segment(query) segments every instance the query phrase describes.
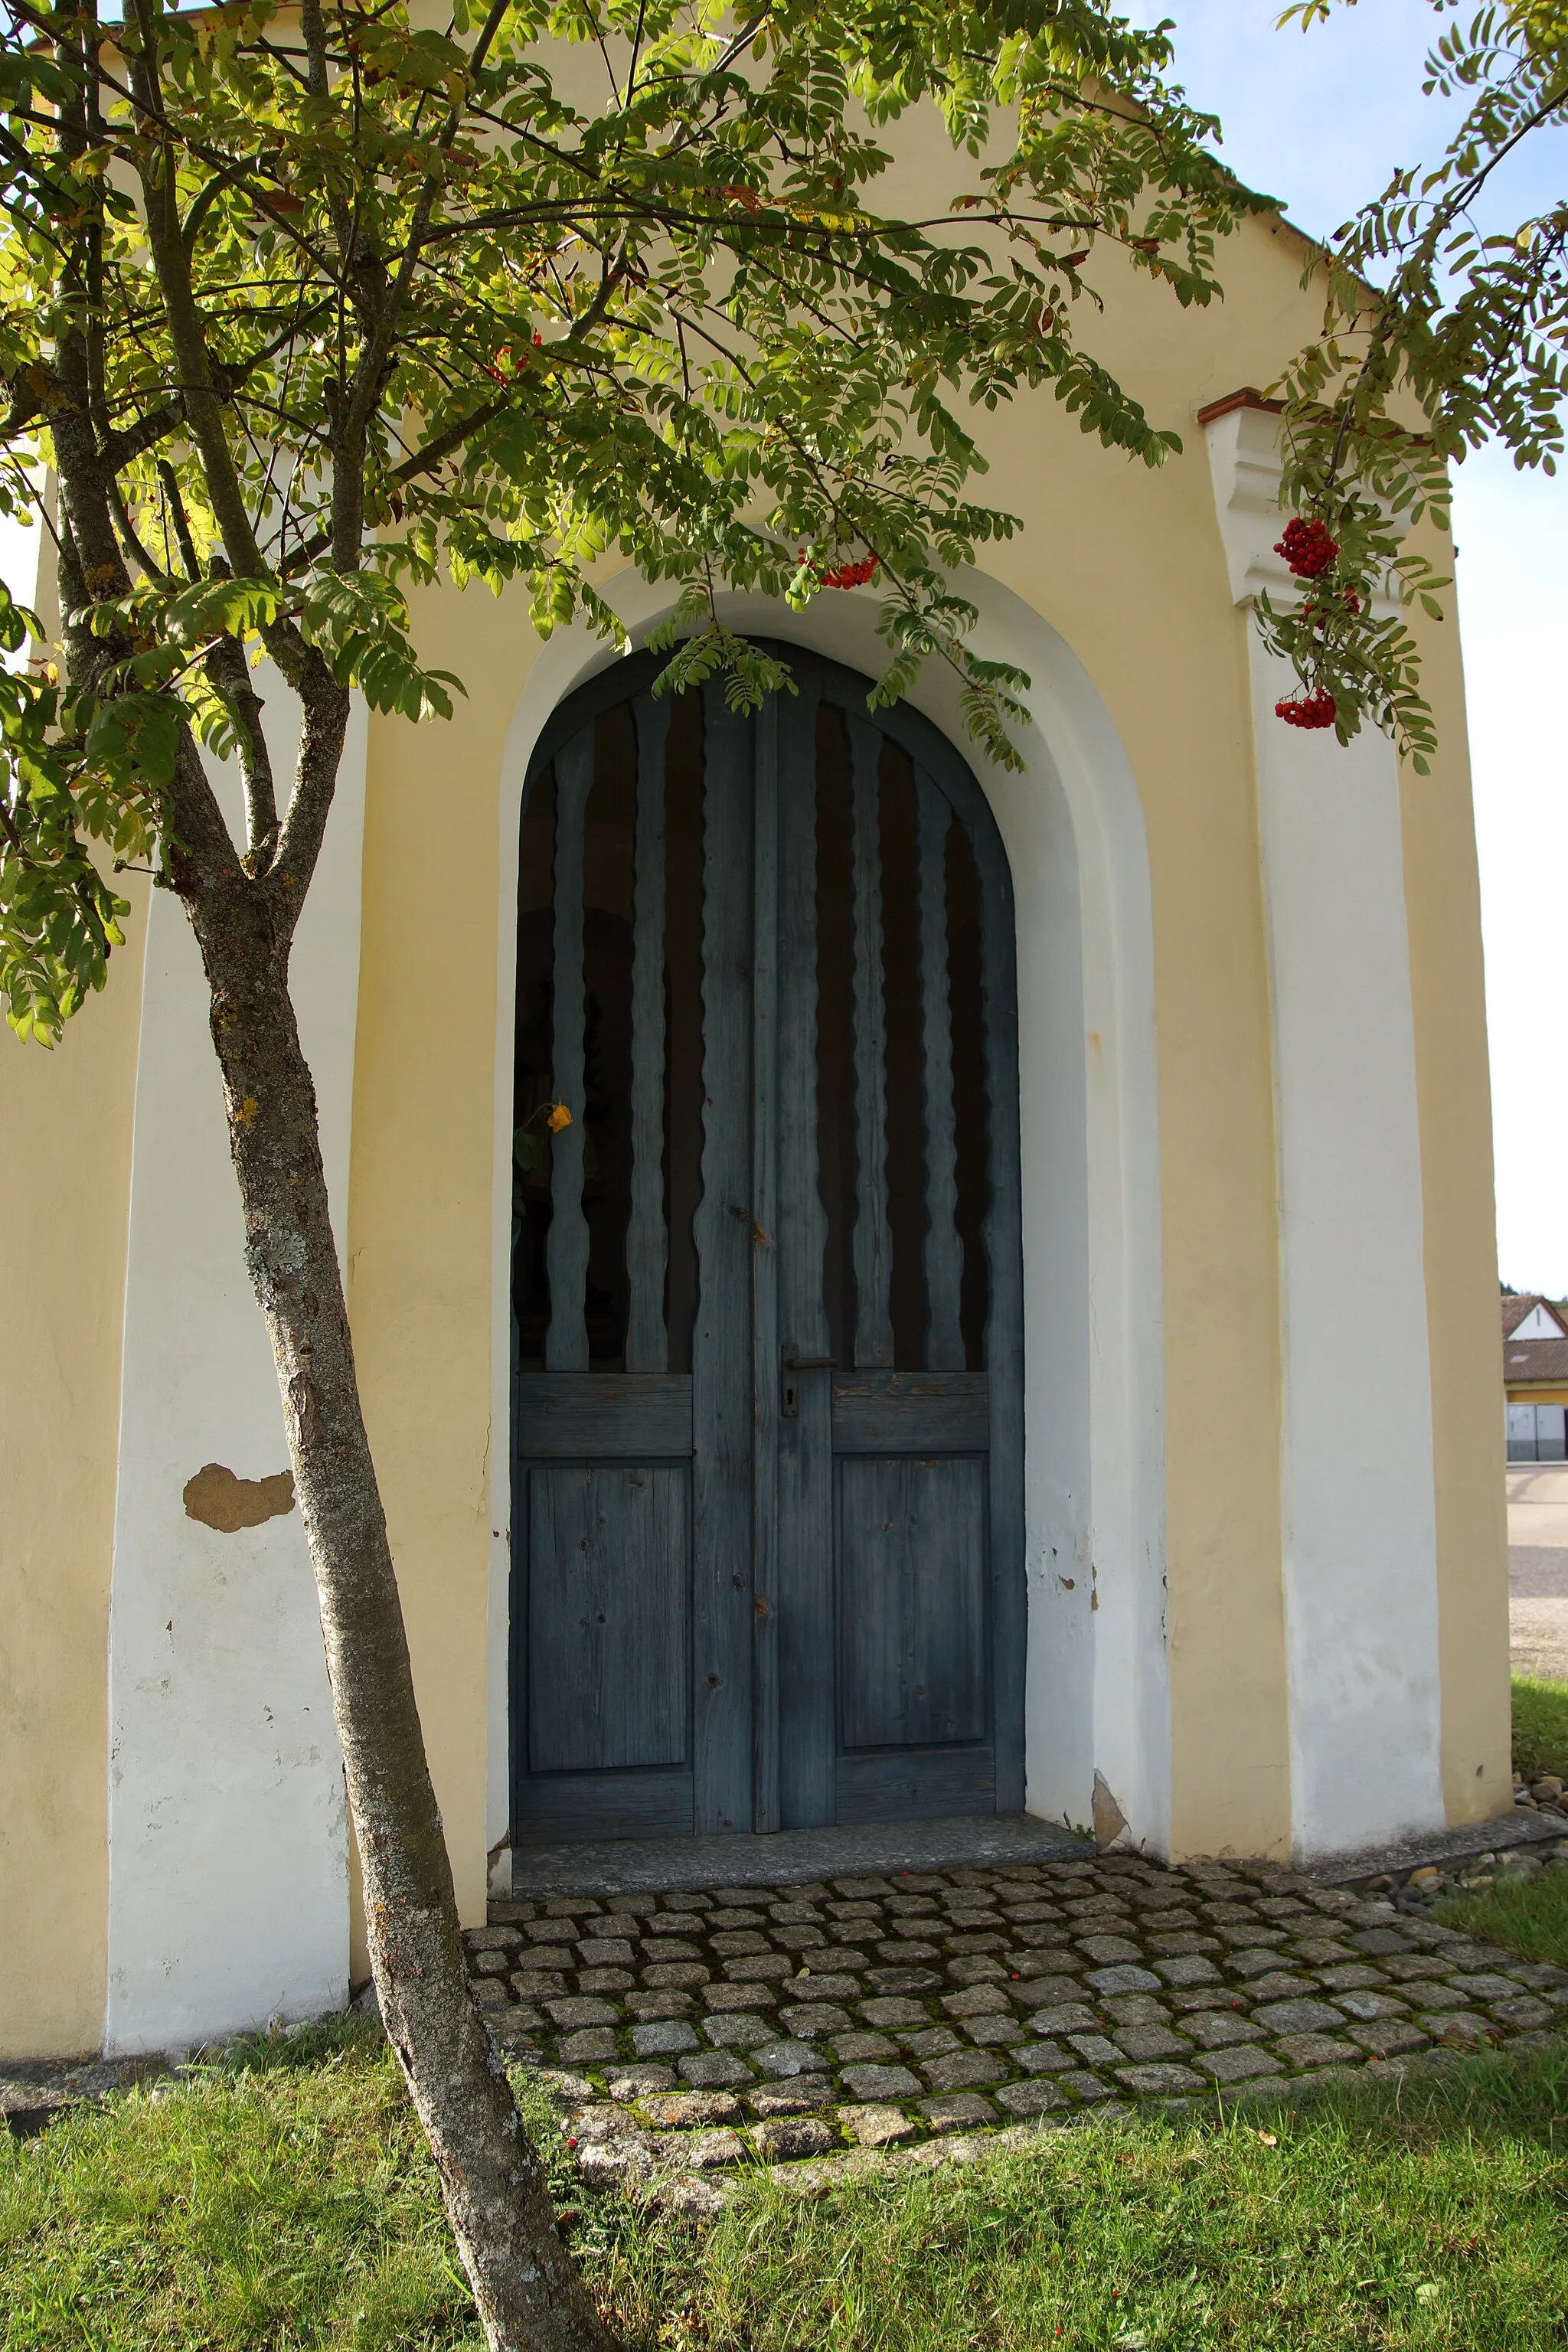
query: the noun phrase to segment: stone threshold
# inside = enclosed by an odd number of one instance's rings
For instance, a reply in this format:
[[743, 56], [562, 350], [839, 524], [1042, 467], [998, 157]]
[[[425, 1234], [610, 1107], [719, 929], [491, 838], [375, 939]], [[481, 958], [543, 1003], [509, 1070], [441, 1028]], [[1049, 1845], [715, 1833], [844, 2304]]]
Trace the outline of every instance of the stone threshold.
[[[801, 1884], [835, 1876], [1092, 1857], [1093, 1843], [1056, 1823], [1020, 1813], [664, 1840], [626, 1840], [511, 1850], [513, 1902], [571, 1895], [595, 1896]], [[492, 1919], [506, 1919], [504, 1897], [491, 1906]]]
[[1301, 1875], [1326, 1885], [1348, 1886], [1376, 1876], [1395, 1875], [1427, 1864], [1437, 1865], [1538, 1843], [1568, 1841], [1568, 1820], [1518, 1806], [1502, 1817], [1427, 1835], [1417, 1835], [1299, 1865]]

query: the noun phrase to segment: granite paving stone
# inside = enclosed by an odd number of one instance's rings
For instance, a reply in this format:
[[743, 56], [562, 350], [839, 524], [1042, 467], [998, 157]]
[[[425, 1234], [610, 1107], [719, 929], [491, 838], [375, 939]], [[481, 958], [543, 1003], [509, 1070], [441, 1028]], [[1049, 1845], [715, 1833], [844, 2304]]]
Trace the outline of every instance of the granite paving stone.
[[905, 2050], [910, 2053], [922, 2058], [944, 2054], [957, 2051], [964, 2046], [956, 2031], [945, 2027], [930, 2027], [919, 2032], [901, 2033], [900, 2039]]
[[1138, 1961], [1142, 1957], [1140, 1947], [1124, 1937], [1108, 1936], [1091, 1936], [1077, 1938], [1078, 1948], [1100, 1967], [1124, 1961]]
[[754, 2080], [752, 2070], [734, 2053], [722, 2051], [710, 2051], [679, 2057], [677, 2070], [685, 2082], [701, 2088], [731, 2087]]
[[1090, 2032], [1074, 2034], [1069, 2037], [1070, 2045], [1080, 2060], [1092, 2064], [1118, 2064], [1123, 2054], [1117, 2045], [1101, 2034]]
[[1426, 2046], [1429, 2037], [1408, 2018], [1401, 2020], [1388, 2019], [1369, 2023], [1353, 2025], [1349, 2029], [1350, 2038], [1373, 2056], [1385, 2058], [1415, 2051]]
[[613, 2066], [606, 2070], [606, 2087], [612, 2099], [623, 2103], [647, 2099], [650, 2095], [673, 2090], [677, 2077], [671, 2068], [656, 2063], [632, 2065]]
[[[700, 2047], [698, 2033], [690, 2024], [681, 2020], [637, 2024], [631, 2028], [632, 2046], [639, 2057], [650, 2057], [658, 2054], [693, 2051]], [[715, 2021], [709, 2020], [707, 2030], [712, 2039]]]
[[945, 2134], [995, 2123], [995, 2112], [989, 2101], [973, 2092], [941, 2095], [920, 2101], [920, 2110], [935, 2133]]
[[1182, 2032], [1191, 2041], [1205, 2050], [1237, 2046], [1264, 2038], [1264, 2030], [1249, 2017], [1234, 2011], [1200, 2011], [1184, 2014], [1181, 2019]]
[[1353, 1991], [1340, 1995], [1337, 2006], [1352, 2019], [1366, 2021], [1385, 2018], [1398, 2018], [1408, 2014], [1408, 2001], [1392, 1995], [1371, 1991]]
[[1171, 2013], [1164, 2001], [1145, 1993], [1109, 1997], [1102, 2005], [1106, 2014], [1119, 2025], [1131, 2026], [1167, 2023]]
[[1011, 2014], [972, 2017], [964, 2020], [964, 2030], [973, 2042], [982, 2047], [1005, 2047], [1022, 2042], [1026, 2038], [1025, 2030]]
[[1194, 2095], [1345, 2072], [1419, 2052], [1555, 2047], [1568, 2019], [1568, 1974], [1444, 1929], [1411, 1899], [1348, 1895], [1269, 1864], [1164, 1869], [1130, 1854], [908, 1871], [816, 1882], [502, 1903], [467, 1941], [472, 1984], [496, 2045], [534, 2067], [583, 2121], [574, 2134], [595, 2179], [626, 2185], [689, 2176], [693, 2210], [715, 2211], [713, 2179], [763, 2158], [780, 2165], [850, 2149], [924, 2152], [938, 2138]]
[[1342, 2011], [1327, 2002], [1308, 1998], [1259, 2003], [1250, 2012], [1252, 2022], [1270, 2034], [1279, 2035], [1332, 2030], [1343, 2022]]
[[1303, 2069], [1313, 2069], [1329, 2064], [1342, 2064], [1360, 2055], [1348, 2042], [1316, 2032], [1301, 2032], [1280, 2037], [1274, 2046], [1277, 2053], [1292, 2065]]
[[1076, 2053], [1064, 2051], [1058, 2042], [1047, 2041], [1037, 2043], [1029, 2043], [1013, 2053], [1014, 2062], [1028, 2075], [1063, 2072], [1075, 2068], [1079, 2063]]
[[1142, 2096], [1162, 2097], [1205, 2090], [1204, 2078], [1186, 2065], [1177, 2063], [1150, 2063], [1119, 2066], [1116, 2076], [1123, 2087], [1132, 2090]]
[[1553, 2016], [1554, 2011], [1547, 2003], [1529, 1994], [1518, 1994], [1513, 1999], [1493, 2000], [1488, 2004], [1493, 2016], [1514, 2030], [1524, 2030], [1543, 2024]]
[[1494, 1972], [1465, 1972], [1454, 1974], [1447, 1979], [1454, 1989], [1472, 1999], [1487, 2001], [1510, 1999], [1519, 1990], [1512, 1979]]
[[861, 2013], [868, 2022], [877, 2027], [917, 2026], [924, 2022], [926, 2012], [921, 2002], [906, 1998], [886, 1997], [867, 2000], [861, 2006]]
[[1258, 2048], [1247, 2047], [1217, 2050], [1195, 2054], [1194, 2063], [1215, 2080], [1224, 2084], [1261, 2075], [1281, 2074], [1286, 2070], [1279, 2059]]
[[766, 2084], [746, 2093], [746, 2105], [758, 2118], [813, 2111], [831, 2105], [837, 2095], [830, 2078], [820, 2074], [798, 2077], [790, 2082]]
[[885, 2034], [868, 2030], [839, 2034], [833, 2039], [834, 2056], [840, 2064], [894, 2058], [899, 2055], [899, 2045]]
[[1220, 1972], [1213, 1961], [1203, 1954], [1194, 1954], [1156, 1961], [1157, 1974], [1165, 1983], [1173, 1987], [1184, 1988], [1211, 1985], [1220, 1982]]
[[1047, 2008], [1036, 2008], [1028, 2021], [1034, 2032], [1048, 2035], [1080, 2031], [1092, 2031], [1098, 2023], [1095, 2011], [1082, 2002], [1068, 2002]]
[[1191, 2042], [1164, 2026], [1147, 2025], [1118, 2028], [1113, 2039], [1127, 2058], [1139, 2063], [1186, 2055], [1191, 2050]]
[[700, 1997], [706, 2008], [731, 2013], [744, 2011], [765, 2012], [776, 2008], [779, 1997], [775, 1988], [769, 1984], [739, 1985], [726, 1981], [719, 1984], [705, 1984], [700, 1990]]
[[838, 2117], [858, 2146], [869, 2147], [880, 2147], [905, 2143], [919, 2137], [919, 2126], [898, 2106], [874, 2103], [843, 2107]]
[[1158, 1990], [1162, 1979], [1146, 1969], [1132, 1964], [1119, 1964], [1090, 1971], [1085, 1980], [1092, 1990], [1100, 1994]]
[[[775, 2039], [773, 2021], [748, 2011], [734, 2013], [721, 2011], [709, 2014], [703, 2021], [703, 2031], [714, 2047], [742, 2049], [756, 2047]], [[696, 2046], [694, 2042], [682, 2046]]]
[[991, 2084], [1011, 2077], [1011, 2070], [1005, 2057], [973, 2049], [922, 2063], [921, 2071], [931, 2090], [947, 2092]]
[[583, 2063], [613, 2058], [616, 2054], [616, 2032], [610, 2026], [582, 2030], [567, 2035], [556, 2043], [556, 2055], [570, 2063]]
[[1013, 2116], [1022, 2118], [1068, 2107], [1071, 2103], [1057, 2083], [1046, 2077], [1029, 2081], [1007, 2083], [999, 2086], [994, 2095], [998, 2105]]
[[806, 2042], [793, 2040], [767, 2042], [754, 2049], [752, 2054], [755, 2065], [765, 2075], [773, 2077], [797, 2074], [820, 2070], [824, 2062], [823, 2053]]
[[1232, 1950], [1224, 1964], [1229, 1975], [1245, 1979], [1261, 1976], [1278, 1968], [1279, 1955], [1272, 1948], [1250, 1945]]
[[916, 2076], [906, 2067], [895, 2064], [851, 2064], [842, 2070], [842, 2080], [857, 2101], [874, 2102], [892, 2101], [917, 2095], [922, 2087]]
[[[849, 2011], [828, 2002], [816, 2002], [803, 2005], [792, 2003], [779, 2008], [778, 2023], [791, 2038], [811, 2039], [849, 2030], [853, 2022]], [[915, 2014], [923, 2017], [923, 2012], [917, 2010]]]
[[1499, 2038], [1499, 2029], [1490, 2020], [1468, 2011], [1453, 2012], [1446, 2011], [1418, 2017], [1415, 2022], [1435, 2039], [1451, 2045], [1489, 2045]]
[[1012, 2015], [1012, 2006], [1007, 1994], [999, 1984], [987, 1983], [973, 1986], [942, 1997], [939, 2005], [950, 2017], [969, 2018], [984, 2015]]

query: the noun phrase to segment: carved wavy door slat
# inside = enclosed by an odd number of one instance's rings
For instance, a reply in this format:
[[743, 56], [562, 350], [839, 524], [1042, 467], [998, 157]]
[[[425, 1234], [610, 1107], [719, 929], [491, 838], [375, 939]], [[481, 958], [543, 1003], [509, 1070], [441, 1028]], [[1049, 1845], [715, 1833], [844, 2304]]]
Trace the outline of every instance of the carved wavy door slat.
[[963, 1371], [966, 1361], [961, 1325], [962, 1245], [956, 1222], [957, 1197], [946, 899], [946, 851], [952, 814], [949, 803], [922, 768], [915, 770], [919, 825], [919, 919], [927, 1227], [924, 1242], [924, 1269], [927, 1306], [926, 1369]]
[[886, 1176], [886, 1012], [884, 993], [879, 774], [882, 733], [852, 712], [846, 717], [852, 760], [853, 857], [853, 1073], [855, 1095], [856, 1189], [852, 1258], [856, 1292], [855, 1346], [857, 1367], [889, 1367], [895, 1362], [889, 1306], [891, 1244]]
[[551, 1310], [544, 1356], [546, 1370], [588, 1370], [590, 1360], [585, 1312], [589, 1233], [583, 1208], [585, 1020], [584, 861], [586, 807], [595, 775], [595, 730], [590, 725], [573, 737], [556, 755], [556, 823], [553, 944], [553, 1092], [571, 1113], [571, 1123], [552, 1136], [551, 1171], [552, 1218], [545, 1249]]
[[666, 1047], [665, 961], [665, 754], [670, 719], [669, 703], [644, 694], [634, 704], [637, 755], [632, 1005], [631, 1151], [631, 1202], [626, 1240], [629, 1299], [626, 1362], [627, 1372], [663, 1372], [669, 1367], [664, 1298], [668, 1241], [664, 1209], [664, 1141]]

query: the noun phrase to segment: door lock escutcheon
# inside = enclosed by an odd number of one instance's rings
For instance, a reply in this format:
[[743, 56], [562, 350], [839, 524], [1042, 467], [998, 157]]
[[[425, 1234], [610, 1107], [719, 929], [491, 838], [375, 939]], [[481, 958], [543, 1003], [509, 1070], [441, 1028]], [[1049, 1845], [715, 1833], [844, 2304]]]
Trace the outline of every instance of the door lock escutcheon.
[[805, 1371], [831, 1370], [837, 1369], [837, 1360], [831, 1357], [802, 1357], [795, 1345], [785, 1345], [781, 1350], [781, 1417], [797, 1419], [799, 1411], [799, 1389], [795, 1375]]

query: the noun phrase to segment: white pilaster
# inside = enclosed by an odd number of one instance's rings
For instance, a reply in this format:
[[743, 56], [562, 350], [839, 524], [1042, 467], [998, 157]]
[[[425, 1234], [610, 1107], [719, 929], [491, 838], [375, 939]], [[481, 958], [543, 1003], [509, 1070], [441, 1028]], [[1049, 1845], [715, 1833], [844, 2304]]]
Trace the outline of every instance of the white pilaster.
[[[348, 1969], [347, 1813], [311, 1573], [298, 1510], [228, 1534], [186, 1516], [183, 1492], [195, 1473], [216, 1462], [247, 1481], [272, 1477], [289, 1464], [268, 1337], [244, 1266], [242, 1225], [199, 957], [183, 908], [170, 894], [153, 893], [149, 920], [132, 1150], [120, 1459], [110, 1624], [110, 1738], [109, 1969], [105, 2047], [114, 2052], [183, 2047], [267, 2021], [318, 2013], [344, 2000]], [[356, 698], [335, 806], [292, 956], [292, 991], [317, 1088], [322, 1146], [340, 1247], [344, 1231], [359, 951], [365, 722]], [[291, 771], [295, 725], [282, 680], [262, 672], [268, 730], [279, 775]], [[236, 778], [219, 772], [218, 787], [236, 822]]]
[[[1423, 1244], [1422, 1187], [1397, 762], [1388, 740], [1369, 728], [1346, 750], [1331, 733], [1291, 730], [1273, 711], [1295, 679], [1263, 646], [1248, 612], [1247, 630], [1273, 1033], [1283, 1367], [1282, 1534], [1289, 1687], [1293, 1838], [1300, 1857], [1342, 1852], [1443, 1823], [1432, 1411]], [[1256, 405], [1239, 405], [1205, 426], [1219, 518], [1236, 603], [1246, 607], [1263, 586], [1278, 598], [1291, 583], [1273, 544], [1282, 530], [1276, 417]]]

